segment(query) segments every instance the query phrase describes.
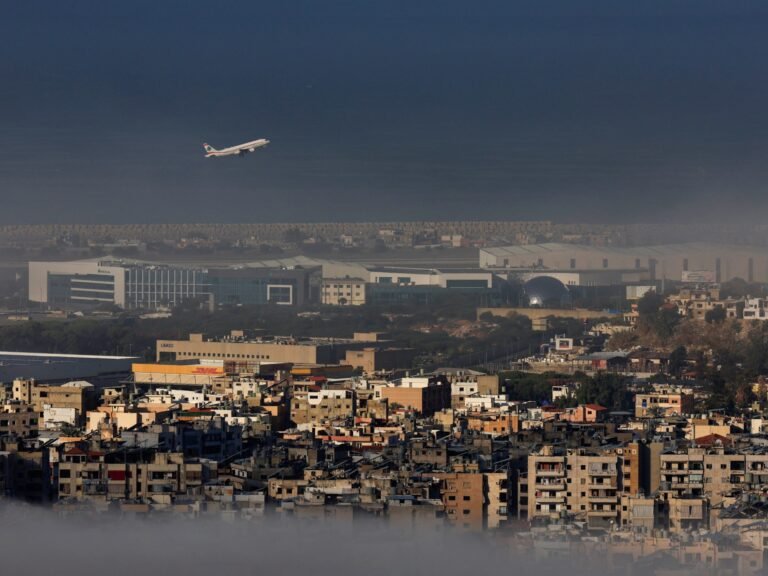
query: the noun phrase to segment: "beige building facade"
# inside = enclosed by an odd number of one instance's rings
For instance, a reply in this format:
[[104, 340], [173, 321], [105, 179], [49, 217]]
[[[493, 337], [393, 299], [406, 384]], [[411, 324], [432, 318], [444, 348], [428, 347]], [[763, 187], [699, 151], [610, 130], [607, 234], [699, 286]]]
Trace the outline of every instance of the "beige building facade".
[[322, 282], [321, 295], [322, 304], [336, 306], [359, 306], [366, 304], [366, 284], [365, 280], [358, 278], [324, 278]]
[[339, 339], [329, 340], [315, 339], [299, 340], [288, 338], [257, 339], [251, 340], [238, 336], [217, 339], [207, 338], [202, 334], [190, 334], [189, 340], [157, 340], [157, 361], [172, 361], [202, 359], [213, 359], [245, 363], [268, 362], [303, 364], [335, 364], [344, 359], [346, 350], [362, 348], [364, 343]]

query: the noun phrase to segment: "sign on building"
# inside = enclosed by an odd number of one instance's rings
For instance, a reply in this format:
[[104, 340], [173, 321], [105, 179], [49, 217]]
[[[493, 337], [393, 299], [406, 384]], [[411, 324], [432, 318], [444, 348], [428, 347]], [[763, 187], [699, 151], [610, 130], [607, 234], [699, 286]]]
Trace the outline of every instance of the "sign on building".
[[682, 271], [682, 281], [686, 283], [716, 283], [716, 276], [714, 271], [706, 270], [695, 270], [691, 271]]

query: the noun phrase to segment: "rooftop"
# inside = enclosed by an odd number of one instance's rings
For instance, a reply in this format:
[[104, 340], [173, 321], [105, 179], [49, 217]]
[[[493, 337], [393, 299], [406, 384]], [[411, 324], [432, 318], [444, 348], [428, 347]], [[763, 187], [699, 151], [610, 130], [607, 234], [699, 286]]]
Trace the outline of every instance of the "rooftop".
[[731, 251], [736, 252], [748, 252], [760, 250], [759, 248], [747, 246], [740, 246], [699, 242], [670, 244], [630, 247], [604, 246], [595, 246], [579, 244], [559, 243], [549, 243], [503, 246], [484, 248], [480, 251], [497, 256], [525, 256], [544, 255], [548, 253], [565, 252], [573, 253], [582, 252], [598, 253], [645, 257], [665, 256], [675, 254], [685, 254], [693, 252]]
[[71, 360], [91, 359], [108, 360], [137, 360], [139, 357], [127, 356], [91, 355], [63, 354], [48, 353], [26, 352], [0, 351], [0, 362], [4, 363], [15, 359], [33, 361], [36, 359], [43, 360], [58, 360], [62, 361]]

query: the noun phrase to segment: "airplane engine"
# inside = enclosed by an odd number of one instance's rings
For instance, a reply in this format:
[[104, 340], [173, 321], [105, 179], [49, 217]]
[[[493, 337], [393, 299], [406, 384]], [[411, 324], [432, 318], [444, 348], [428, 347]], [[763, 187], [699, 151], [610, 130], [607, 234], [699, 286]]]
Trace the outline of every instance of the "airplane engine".
[[249, 148], [250, 153], [251, 152], [254, 152], [255, 150], [255, 148], [251, 147], [253, 148]]

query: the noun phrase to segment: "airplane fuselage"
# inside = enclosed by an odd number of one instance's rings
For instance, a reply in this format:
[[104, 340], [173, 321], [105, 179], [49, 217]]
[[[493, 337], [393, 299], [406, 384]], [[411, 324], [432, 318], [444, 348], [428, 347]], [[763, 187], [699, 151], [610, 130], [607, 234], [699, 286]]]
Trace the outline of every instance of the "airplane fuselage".
[[268, 139], [258, 139], [252, 141], [218, 150], [213, 148], [206, 144], [205, 143], [206, 157], [218, 157], [239, 155], [243, 155], [250, 152], [254, 152], [258, 148], [263, 147], [270, 143]]

